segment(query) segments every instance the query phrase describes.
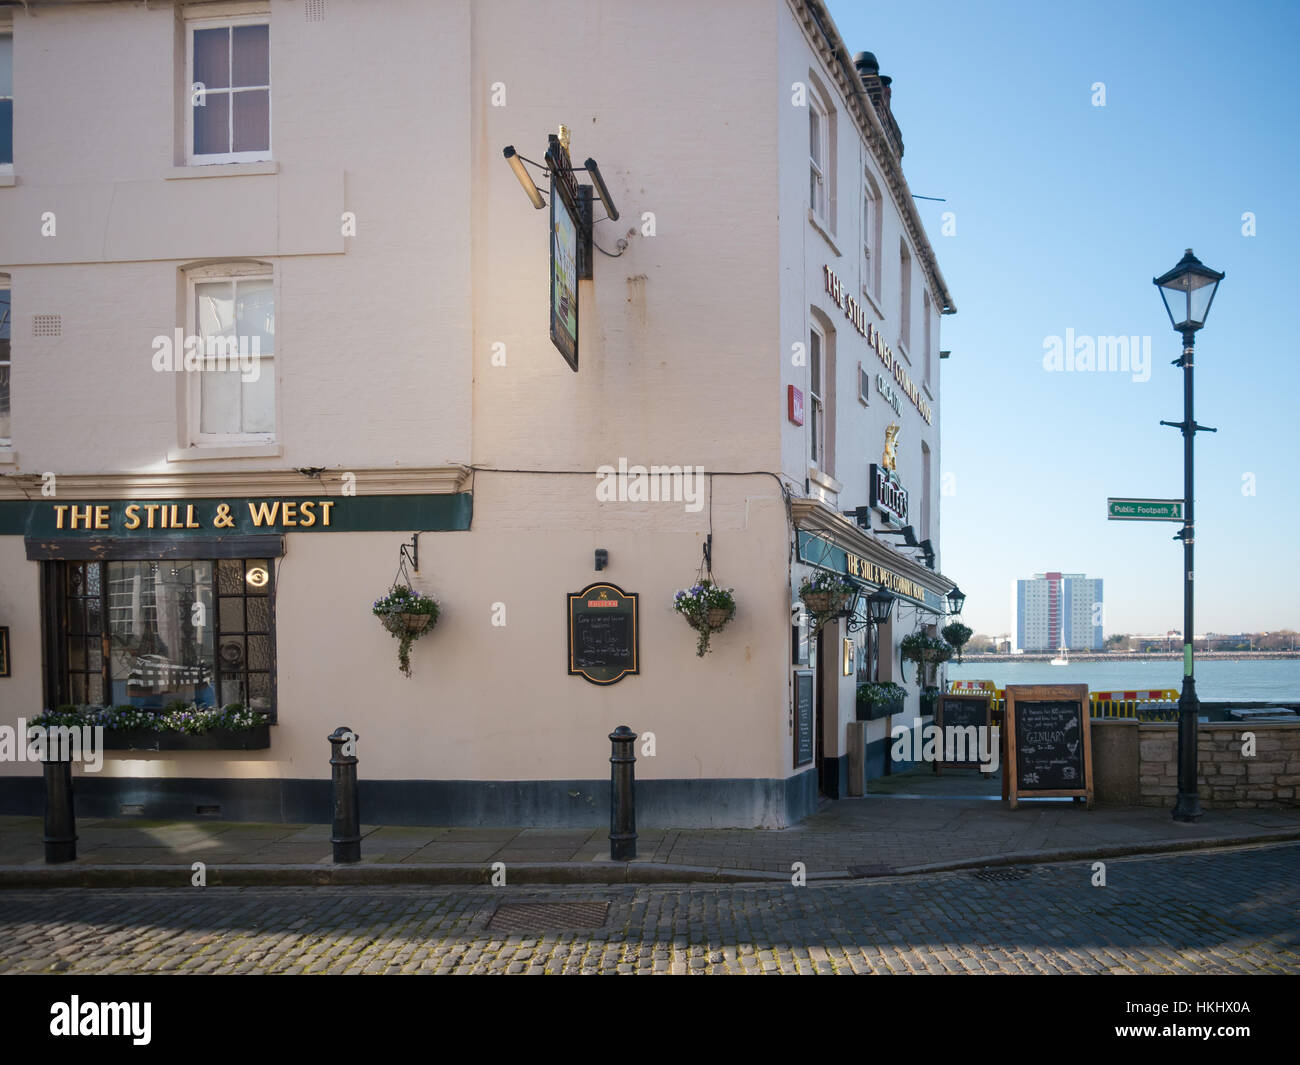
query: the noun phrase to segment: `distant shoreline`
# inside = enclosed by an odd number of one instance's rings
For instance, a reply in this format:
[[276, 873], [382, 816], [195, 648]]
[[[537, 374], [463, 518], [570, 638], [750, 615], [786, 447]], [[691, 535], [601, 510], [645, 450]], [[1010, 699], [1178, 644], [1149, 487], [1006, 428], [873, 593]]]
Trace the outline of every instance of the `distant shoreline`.
[[[1182, 651], [1122, 652], [1080, 652], [1070, 651], [1068, 655], [1070, 662], [1139, 662], [1149, 660], [1182, 660]], [[1021, 654], [965, 652], [961, 664], [954, 658], [949, 660], [948, 665], [971, 665], [983, 662], [1009, 663], [1020, 662], [1039, 662], [1048, 663], [1057, 656], [1055, 652], [1028, 652]], [[1300, 650], [1294, 651], [1264, 651], [1252, 652], [1230, 651], [1197, 651], [1194, 657], [1198, 660], [1242, 661], [1251, 660], [1289, 660], [1300, 659]]]

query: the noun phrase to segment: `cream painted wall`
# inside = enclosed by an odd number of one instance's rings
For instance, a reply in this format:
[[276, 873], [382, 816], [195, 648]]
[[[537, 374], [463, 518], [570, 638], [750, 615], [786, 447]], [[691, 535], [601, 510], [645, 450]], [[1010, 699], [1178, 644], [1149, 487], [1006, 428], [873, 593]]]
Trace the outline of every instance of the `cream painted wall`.
[[[528, 779], [604, 777], [610, 729], [621, 723], [656, 733], [659, 754], [638, 764], [639, 777], [791, 777], [790, 528], [773, 476], [716, 477], [711, 510], [716, 575], [737, 589], [740, 611], [704, 660], [694, 656], [694, 632], [669, 608], [673, 591], [692, 582], [711, 515], [670, 504], [597, 504], [593, 470], [619, 461], [782, 473], [801, 489], [808, 470], [806, 437], [785, 421], [785, 384], [807, 385], [788, 355], [817, 305], [838, 325], [836, 452], [844, 507], [866, 502], [866, 472], [893, 414], [875, 394], [869, 412], [857, 407], [856, 364], [876, 357], [824, 294], [820, 267], [830, 260], [845, 282], [858, 280], [858, 138], [838, 100], [838, 257], [807, 221], [807, 114], [790, 107], [789, 85], [818, 64], [785, 0], [649, 4], [558, 0], [544, 10], [510, 0], [330, 2], [324, 23], [306, 23], [297, 0], [271, 0], [272, 134], [277, 173], [175, 177], [178, 29], [172, 7], [121, 4], [14, 11], [18, 185], [0, 188], [0, 269], [13, 274], [15, 463], [3, 471], [77, 473], [383, 468], [473, 463], [483, 468], [585, 471], [573, 477], [475, 473], [473, 530], [422, 535], [420, 585], [441, 599], [446, 616], [413, 650], [413, 679], [397, 673], [395, 643], [369, 613], [410, 533], [291, 534], [277, 580], [278, 725], [270, 751], [112, 756], [113, 775], [324, 777], [328, 732], [343, 722], [359, 729], [364, 773], [375, 778]], [[152, 372], [152, 338], [183, 324], [183, 265], [216, 256], [263, 257], [275, 265], [280, 454], [169, 463], [181, 438], [177, 378]], [[571, 126], [573, 159], [597, 158], [623, 217], [596, 224], [596, 241], [622, 257], [595, 256], [595, 281], [581, 283], [581, 373], [572, 374], [547, 338], [547, 212], [532, 210], [500, 153], [507, 143], [535, 160], [559, 121]], [[564, 673], [563, 596], [593, 581], [593, 549], [610, 550], [609, 580], [641, 595], [642, 674], [605, 689]], [[20, 677], [0, 683], [5, 720], [40, 709], [36, 572], [17, 537], [0, 537], [0, 607], [24, 662]], [[919, 417], [904, 398], [902, 476], [919, 493]], [[852, 678], [842, 678], [832, 754], [853, 714]], [[61, 314], [61, 337], [33, 338], [31, 314]], [[104, 52], [128, 77], [85, 85]], [[884, 248], [897, 247], [899, 219], [885, 216]], [[57, 237], [40, 237], [42, 211], [56, 211]], [[882, 306], [897, 297], [886, 254]], [[357, 236], [340, 235], [343, 210], [356, 212]], [[490, 626], [493, 603], [506, 603], [508, 625]], [[937, 406], [930, 438], [939, 487]]]
[[[905, 229], [898, 203], [892, 199], [880, 162], [873, 157], [829, 71], [784, 2], [778, 33], [781, 97], [779, 109], [781, 277], [780, 303], [784, 352], [781, 386], [783, 471], [800, 487], [809, 475], [808, 424], [796, 428], [785, 416], [785, 387], [792, 383], [808, 396], [809, 368], [791, 365], [790, 344], [807, 341], [814, 308], [835, 333], [828, 339], [834, 355], [833, 475], [844, 487], [827, 501], [841, 511], [868, 504], [870, 464], [881, 462], [886, 427], [893, 421], [900, 425], [897, 473], [909, 493], [910, 519], [919, 532], [923, 490], [922, 441], [931, 449], [930, 534], [938, 553], [940, 484], [939, 315], [931, 317], [931, 425], [900, 390], [901, 416], [876, 392], [875, 377], [885, 369], [876, 353], [827, 293], [823, 268], [828, 264], [865, 310], [868, 318], [898, 354], [901, 283], [899, 247]], [[793, 105], [790, 87], [798, 81], [821, 93], [833, 111], [834, 175], [833, 228], [828, 232], [809, 220], [808, 180], [809, 120], [807, 109]], [[875, 303], [863, 293], [862, 220], [864, 172], [869, 169], [882, 196], [880, 294]], [[909, 693], [900, 722], [919, 714], [919, 693], [914, 668], [898, 669], [897, 644], [915, 627], [914, 609], [899, 602], [882, 648], [881, 679], [903, 683]], [[911, 247], [913, 317], [907, 371], [919, 386], [924, 379], [923, 293], [927, 284], [915, 247]], [[848, 723], [855, 719], [856, 677], [837, 675], [838, 719], [828, 729], [827, 754], [847, 754]], [[871, 379], [870, 404], [863, 406], [858, 397], [858, 363], [867, 369]], [[866, 739], [870, 743], [888, 736], [889, 720], [867, 722]], [[838, 621], [823, 633], [838, 648], [845, 632]], [[869, 50], [873, 42], [862, 42], [850, 48]]]

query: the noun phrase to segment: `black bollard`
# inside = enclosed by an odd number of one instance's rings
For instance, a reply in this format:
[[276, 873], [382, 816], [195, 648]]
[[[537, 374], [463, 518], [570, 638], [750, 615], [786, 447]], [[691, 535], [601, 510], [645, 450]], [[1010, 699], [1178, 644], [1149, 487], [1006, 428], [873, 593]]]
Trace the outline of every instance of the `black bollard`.
[[46, 863], [60, 863], [76, 860], [76, 835], [71, 760], [66, 758], [55, 760], [47, 758], [43, 763], [45, 799], [44, 820], [44, 850]]
[[337, 863], [359, 862], [361, 855], [359, 796], [357, 786], [357, 755], [343, 753], [344, 745], [358, 738], [357, 733], [345, 726], [340, 726], [328, 738], [332, 746], [330, 762], [332, 769], [333, 833], [331, 839], [333, 847], [333, 861]]
[[633, 861], [636, 857], [636, 842], [634, 774], [635, 755], [633, 745], [638, 736], [629, 727], [621, 725], [608, 736], [611, 741], [611, 783], [610, 856], [613, 861]]

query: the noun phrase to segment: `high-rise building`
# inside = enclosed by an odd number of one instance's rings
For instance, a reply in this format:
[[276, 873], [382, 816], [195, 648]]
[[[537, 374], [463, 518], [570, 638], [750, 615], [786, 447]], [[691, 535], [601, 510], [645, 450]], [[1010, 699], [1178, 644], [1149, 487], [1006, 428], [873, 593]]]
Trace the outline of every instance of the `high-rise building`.
[[1052, 651], [1063, 646], [1071, 650], [1101, 650], [1105, 646], [1102, 619], [1103, 583], [1100, 578], [1089, 578], [1082, 574], [1049, 572], [1036, 574], [1029, 580], [1017, 580], [1015, 586], [1016, 648], [1025, 651]]

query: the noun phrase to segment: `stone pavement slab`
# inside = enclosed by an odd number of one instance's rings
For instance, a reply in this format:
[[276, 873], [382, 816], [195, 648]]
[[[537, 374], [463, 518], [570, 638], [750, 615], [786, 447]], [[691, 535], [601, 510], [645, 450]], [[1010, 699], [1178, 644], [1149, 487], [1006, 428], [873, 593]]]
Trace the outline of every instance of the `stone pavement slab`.
[[1174, 823], [1167, 809], [1096, 807], [1068, 802], [1028, 801], [1015, 811], [977, 797], [939, 796], [921, 798], [875, 795], [832, 803], [790, 830], [649, 829], [639, 836], [637, 862], [610, 863], [606, 826], [552, 829], [528, 827], [362, 826], [362, 868], [333, 864], [329, 825], [258, 824], [206, 821], [161, 822], [127, 818], [79, 820], [78, 860], [55, 867], [43, 863], [41, 818], [0, 816], [0, 887], [34, 883], [172, 883], [196, 861], [204, 862], [214, 883], [411, 883], [485, 883], [494, 863], [505, 862], [512, 882], [647, 882], [703, 880], [788, 879], [796, 873], [818, 880], [1070, 858], [1102, 857], [1300, 838], [1300, 808], [1208, 811], [1197, 824]]

